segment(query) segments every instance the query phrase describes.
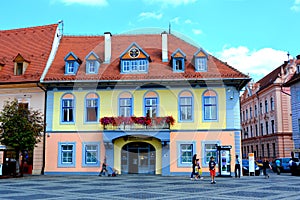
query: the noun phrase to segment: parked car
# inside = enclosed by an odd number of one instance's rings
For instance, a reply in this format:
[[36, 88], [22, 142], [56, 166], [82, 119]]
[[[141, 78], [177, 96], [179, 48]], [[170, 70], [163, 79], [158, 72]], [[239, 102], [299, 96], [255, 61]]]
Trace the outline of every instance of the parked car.
[[[249, 175], [249, 160], [247, 159], [243, 159], [242, 162], [242, 172], [244, 176], [247, 175]], [[255, 176], [259, 176], [260, 174], [260, 167], [255, 163], [257, 162], [254, 162]]]
[[292, 162], [290, 163], [290, 167], [291, 175], [298, 176], [300, 176], [300, 163], [298, 158], [294, 158]]
[[[279, 167], [281, 172], [291, 172], [290, 168], [289, 163], [292, 158], [288, 157], [284, 157], [286, 158], [278, 158], [273, 161], [271, 166], [272, 166], [273, 171], [276, 172], [276, 160], [279, 160], [280, 162], [280, 167]], [[296, 159], [295, 162], [299, 162], [299, 159], [298, 158], [294, 158]]]

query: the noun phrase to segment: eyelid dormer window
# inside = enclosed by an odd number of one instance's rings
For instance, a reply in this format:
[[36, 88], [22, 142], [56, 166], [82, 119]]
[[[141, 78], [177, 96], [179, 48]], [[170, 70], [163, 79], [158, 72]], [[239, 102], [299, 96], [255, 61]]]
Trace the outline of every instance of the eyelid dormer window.
[[209, 69], [207, 67], [208, 55], [201, 47], [194, 55], [194, 61], [195, 71], [200, 72], [205, 72]]
[[71, 53], [68, 53], [66, 57], [64, 58], [65, 64], [65, 74], [74, 75], [76, 74], [81, 63], [81, 61], [73, 52], [69, 52]]
[[100, 66], [100, 59], [93, 51], [89, 53], [86, 57], [86, 74], [97, 74]]
[[179, 49], [178, 49], [171, 55], [172, 63], [172, 67], [174, 72], [184, 72], [185, 68], [185, 63], [186, 55]]
[[18, 54], [13, 61], [14, 63], [14, 75], [19, 76], [24, 74], [30, 62], [24, 58], [21, 54]]

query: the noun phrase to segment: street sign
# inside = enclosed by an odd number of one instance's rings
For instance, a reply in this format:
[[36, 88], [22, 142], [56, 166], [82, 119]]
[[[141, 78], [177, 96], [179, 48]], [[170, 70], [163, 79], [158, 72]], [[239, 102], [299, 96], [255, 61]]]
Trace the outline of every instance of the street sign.
[[251, 172], [255, 173], [255, 166], [254, 161], [255, 163], [254, 157], [254, 153], [250, 153], [248, 154], [249, 164], [249, 177]]

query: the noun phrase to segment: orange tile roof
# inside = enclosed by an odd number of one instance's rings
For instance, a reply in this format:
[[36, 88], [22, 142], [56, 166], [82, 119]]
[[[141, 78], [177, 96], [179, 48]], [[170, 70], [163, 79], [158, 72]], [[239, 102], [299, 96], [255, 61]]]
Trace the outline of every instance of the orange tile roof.
[[[93, 80], [97, 81], [114, 80], [167, 80], [182, 79], [186, 80], [191, 79], [249, 79], [249, 77], [211, 55], [208, 56], [208, 72], [195, 72], [193, 64], [193, 55], [200, 49], [171, 34], [168, 34], [168, 56], [169, 62], [162, 62], [162, 41], [160, 34], [138, 34], [136, 35], [115, 35], [111, 36], [112, 48], [111, 62], [109, 64], [101, 63], [99, 71], [96, 75], [85, 74], [85, 58], [93, 49], [103, 62], [104, 58], [104, 36], [96, 36], [92, 37], [82, 36], [63, 36], [56, 57], [45, 78], [45, 82], [53, 82], [62, 80], [71, 82], [77, 80]], [[149, 69], [147, 74], [120, 74], [120, 55], [134, 42], [139, 45], [150, 57], [151, 61], [149, 64]], [[64, 75], [64, 58], [69, 52], [73, 52], [77, 56], [83, 61], [76, 75]], [[172, 53], [176, 51], [179, 47], [186, 55], [185, 70], [183, 73], [173, 72], [170, 60]]]
[[[14, 83], [31, 82], [38, 82], [42, 74], [47, 62], [50, 53], [52, 48], [52, 44], [54, 39], [58, 24], [52, 24], [50, 25], [40, 26], [24, 28], [8, 30], [0, 30], [0, 63], [4, 65], [0, 71], [0, 84]], [[29, 64], [24, 74], [25, 75], [14, 76], [14, 60], [19, 53]]]

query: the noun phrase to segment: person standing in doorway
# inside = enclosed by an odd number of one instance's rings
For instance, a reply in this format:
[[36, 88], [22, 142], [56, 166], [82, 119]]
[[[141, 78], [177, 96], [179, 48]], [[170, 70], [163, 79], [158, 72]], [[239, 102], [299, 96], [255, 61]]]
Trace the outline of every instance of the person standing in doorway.
[[240, 178], [241, 173], [240, 162], [241, 162], [238, 156], [239, 155], [236, 155], [235, 164], [235, 178], [238, 178], [236, 177]]
[[214, 157], [212, 156], [211, 155], [209, 163], [209, 167], [211, 179], [211, 184], [216, 184], [215, 180], [216, 172], [215, 168], [216, 166], [216, 162], [214, 161]]

